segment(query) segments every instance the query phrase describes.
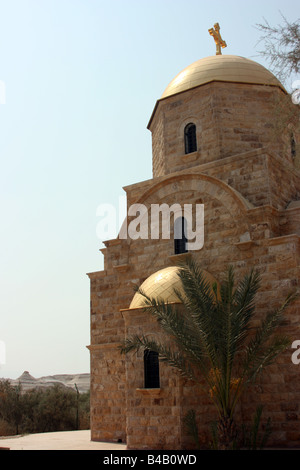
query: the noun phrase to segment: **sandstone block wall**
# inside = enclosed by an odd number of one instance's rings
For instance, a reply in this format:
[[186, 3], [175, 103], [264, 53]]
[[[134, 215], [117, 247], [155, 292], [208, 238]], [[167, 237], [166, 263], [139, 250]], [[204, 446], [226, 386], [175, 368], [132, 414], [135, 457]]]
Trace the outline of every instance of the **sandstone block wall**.
[[[163, 364], [162, 370], [162, 389], [158, 392], [143, 392], [143, 368], [141, 356], [132, 362], [120, 354], [119, 345], [130, 331], [153, 333], [156, 326], [140, 312], [127, 311], [134, 293], [133, 287], [140, 284], [152, 273], [175, 262], [172, 234], [170, 240], [119, 240], [107, 241], [104, 251], [106, 271], [90, 274], [91, 284], [91, 360], [92, 380], [91, 386], [92, 438], [100, 440], [126, 440], [130, 448], [178, 448], [192, 445], [184, 430], [181, 417], [196, 402], [201, 416], [202, 436], [209, 431], [209, 421], [214, 417], [214, 411], [206, 397], [198, 393], [196, 400], [193, 383], [183, 387], [176, 375]], [[138, 184], [136, 188], [130, 187], [129, 198], [132, 193], [148, 207], [153, 203], [203, 203], [205, 208], [205, 241], [203, 249], [192, 254], [206, 270], [220, 280], [228, 264], [233, 264], [239, 277], [255, 266], [262, 271], [263, 288], [258, 298], [258, 310], [261, 316], [269, 307], [277, 307], [279, 301], [292, 289], [299, 285], [299, 236], [291, 234], [280, 236], [282, 215], [285, 211], [273, 208], [269, 205], [254, 207], [248, 203], [225, 183], [199, 172], [192, 175], [182, 172], [154, 186], [147, 182]], [[287, 408], [299, 398], [299, 385], [294, 385], [294, 394], [285, 385], [291, 383], [296, 371], [288, 354], [282, 365], [284, 374], [280, 379], [279, 371], [274, 375], [272, 396], [276, 398], [276, 407], [269, 391], [263, 399], [266, 411], [275, 421], [274, 444], [279, 442], [283, 445], [288, 436], [287, 416], [298, 416], [297, 411], [288, 415], [281, 410], [288, 396]], [[255, 388], [251, 395], [251, 407], [246, 401], [242, 408], [244, 422], [249, 423], [255, 406], [261, 402], [263, 391], [271, 388], [262, 380], [258, 394]], [[298, 306], [289, 315], [286, 327], [294, 339], [300, 338]], [[170, 426], [177, 430], [172, 435]], [[168, 385], [173, 382], [172, 392]], [[227, 162], [222, 169], [225, 173]]]
[[[158, 102], [154, 115], [149, 127], [152, 133], [153, 165], [153, 176], [155, 177], [225, 158], [268, 146], [277, 152], [285, 159], [292, 162], [292, 157], [290, 143], [290, 131], [287, 125], [281, 122], [283, 114], [278, 112], [283, 92], [275, 87], [259, 85], [250, 85], [231, 83], [213, 82], [194, 89], [169, 97]], [[185, 156], [184, 145], [184, 126], [190, 122], [195, 122], [197, 130], [197, 152]], [[285, 101], [284, 106], [290, 104]]]
[[[188, 254], [198, 260], [202, 267], [220, 281], [229, 264], [233, 264], [238, 280], [253, 267], [260, 269], [262, 280], [262, 288], [257, 298], [257, 319], [262, 318], [270, 308], [277, 308], [286, 295], [300, 285], [300, 175], [289, 149], [289, 130], [274, 137], [276, 126], [272, 121], [275, 104], [283, 91], [273, 87], [215, 82], [159, 101], [149, 127], [152, 133], [153, 157], [153, 178], [125, 187], [128, 208], [133, 203], [143, 203], [150, 210], [152, 204], [204, 204], [204, 247]], [[93, 440], [126, 441], [129, 448], [170, 449], [191, 448], [193, 445], [183, 426], [183, 415], [191, 408], [197, 408], [201, 439], [205, 439], [216, 413], [211, 403], [198, 386], [181, 378], [165, 364], [161, 364], [161, 389], [148, 391], [143, 388], [143, 361], [141, 355], [122, 356], [118, 348], [127, 335], [133, 333], [158, 334], [157, 325], [142, 311], [128, 309], [134, 294], [134, 285], [139, 285], [154, 272], [178, 262], [183, 256], [174, 254], [173, 225], [174, 217], [171, 213], [171, 226], [170, 239], [150, 239], [150, 219], [148, 239], [119, 239], [106, 241], [103, 251], [105, 270], [89, 274], [91, 287], [91, 427]], [[239, 408], [240, 420], [249, 425], [257, 404], [264, 404], [264, 416], [272, 418], [274, 430], [270, 444], [276, 446], [298, 446], [300, 437], [299, 418], [300, 381], [297, 366], [291, 362], [291, 351], [287, 351], [276, 363], [261, 376], [258, 383], [249, 389]], [[299, 321], [300, 307], [299, 302], [289, 309], [282, 331], [290, 335], [292, 341], [300, 338]], [[191, 121], [197, 124], [198, 151], [184, 156], [183, 127]]]

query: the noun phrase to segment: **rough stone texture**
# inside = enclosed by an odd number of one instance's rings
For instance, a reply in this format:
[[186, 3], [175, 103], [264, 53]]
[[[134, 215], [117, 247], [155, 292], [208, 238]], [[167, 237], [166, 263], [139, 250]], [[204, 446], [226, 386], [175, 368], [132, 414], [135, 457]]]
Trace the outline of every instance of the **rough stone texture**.
[[[254, 149], [258, 149], [268, 146], [288, 160], [292, 161], [291, 152], [283, 152], [285, 146], [289, 144], [290, 131], [286, 127], [278, 133], [277, 115], [283, 93], [281, 89], [269, 86], [253, 85], [230, 83], [213, 82], [159, 101], [154, 116], [149, 125], [153, 138], [153, 172], [154, 177], [193, 167], [203, 163], [216, 161], [231, 156], [241, 154]], [[197, 129], [197, 136], [198, 150], [192, 154], [184, 155], [184, 141], [182, 137], [184, 128], [189, 122], [195, 122]]]
[[[260, 268], [262, 277], [262, 288], [257, 298], [257, 317], [278, 306], [291, 289], [299, 287], [300, 275], [300, 183], [300, 175], [288, 145], [288, 132], [275, 136], [274, 105], [282, 91], [274, 87], [228, 83], [212, 83], [162, 100], [158, 104], [150, 126], [153, 138], [153, 179], [125, 187], [128, 207], [138, 201], [150, 209], [151, 204], [204, 204], [205, 216], [205, 237], [203, 249], [188, 254], [201, 262], [202, 267], [220, 281], [228, 265], [233, 265], [239, 278], [253, 267]], [[151, 274], [176, 262], [181, 255], [174, 256], [174, 243], [172, 239], [118, 239], [105, 242], [104, 257], [104, 271], [89, 274], [91, 285], [91, 430], [93, 440], [126, 441], [130, 449], [169, 449], [192, 448], [193, 444], [184, 429], [182, 418], [187, 410], [194, 407], [198, 413], [201, 439], [205, 442], [209, 429], [209, 422], [215, 418], [215, 411], [209, 399], [195, 384], [185, 381], [165, 364], [160, 365], [161, 386], [159, 390], [145, 390], [143, 384], [143, 356], [138, 354], [120, 355], [119, 347], [126, 335], [134, 333], [159, 334], [156, 323], [141, 310], [130, 310], [129, 306], [134, 294], [134, 285], [139, 285]], [[249, 424], [257, 405], [264, 404], [264, 416], [271, 417], [274, 431], [270, 445], [288, 447], [298, 446], [300, 437], [299, 414], [300, 386], [299, 371], [291, 360], [292, 349], [283, 355], [260, 378], [243, 399], [238, 413], [244, 424]], [[292, 341], [300, 339], [299, 302], [288, 310], [283, 332], [289, 334]], [[198, 152], [184, 156], [183, 132], [185, 125], [192, 120], [197, 126]]]

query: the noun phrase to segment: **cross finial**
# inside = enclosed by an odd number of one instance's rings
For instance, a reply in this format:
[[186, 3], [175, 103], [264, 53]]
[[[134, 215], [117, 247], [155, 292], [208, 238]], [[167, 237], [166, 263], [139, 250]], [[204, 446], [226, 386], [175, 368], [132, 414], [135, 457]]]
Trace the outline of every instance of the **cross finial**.
[[215, 23], [217, 24], [214, 24], [214, 28], [211, 28], [208, 30], [210, 35], [213, 36], [216, 44], [216, 55], [220, 55], [222, 54], [221, 50], [221, 46], [223, 48], [227, 47], [227, 46], [226, 42], [222, 39], [220, 32], [220, 28], [219, 23]]

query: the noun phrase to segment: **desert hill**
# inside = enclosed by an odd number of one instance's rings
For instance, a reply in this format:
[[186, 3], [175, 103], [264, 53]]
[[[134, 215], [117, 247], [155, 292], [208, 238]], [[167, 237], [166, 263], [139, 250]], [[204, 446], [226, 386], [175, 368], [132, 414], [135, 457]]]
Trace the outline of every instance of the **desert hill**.
[[49, 387], [54, 385], [58, 385], [64, 387], [73, 388], [71, 389], [76, 390], [75, 383], [77, 387], [79, 392], [82, 393], [89, 391], [90, 387], [90, 373], [74, 374], [60, 374], [49, 376], [45, 376], [38, 378], [33, 377], [28, 371], [24, 371], [20, 377], [16, 379], [7, 379], [12, 385], [16, 385], [21, 384], [23, 390], [26, 391], [35, 388], [44, 388]]

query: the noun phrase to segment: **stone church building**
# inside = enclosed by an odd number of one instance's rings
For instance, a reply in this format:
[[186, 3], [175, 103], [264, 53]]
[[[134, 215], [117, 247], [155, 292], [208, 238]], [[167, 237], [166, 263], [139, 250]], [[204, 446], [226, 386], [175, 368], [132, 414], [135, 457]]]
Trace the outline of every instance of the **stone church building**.
[[[183, 416], [191, 407], [197, 410], [201, 438], [209, 434], [211, 421], [216, 417], [213, 405], [197, 385], [181, 377], [170, 367], [140, 353], [120, 355], [120, 346], [128, 334], [160, 334], [156, 323], [141, 306], [141, 299], [134, 291], [134, 285], [142, 285], [146, 292], [170, 302], [175, 301], [172, 288], [178, 284], [176, 264], [189, 256], [198, 261], [209, 278], [220, 281], [230, 263], [234, 266], [237, 279], [241, 277], [253, 267], [260, 268], [262, 276], [262, 287], [257, 298], [258, 316], [279, 305], [288, 293], [300, 284], [300, 168], [296, 142], [299, 137], [284, 119], [280, 106], [294, 106], [279, 80], [260, 64], [239, 56], [218, 54], [197, 61], [178, 74], [170, 83], [156, 103], [148, 125], [152, 135], [153, 173], [150, 179], [125, 187], [128, 208], [135, 204], [141, 204], [150, 209], [152, 204], [204, 205], [204, 244], [198, 249], [188, 251], [185, 238], [174, 240], [174, 227], [179, 217], [171, 215], [171, 237], [118, 238], [104, 241], [104, 271], [89, 273], [91, 302], [91, 342], [89, 346], [91, 370], [91, 440], [127, 443], [128, 449], [190, 449], [193, 444], [183, 424]], [[272, 420], [271, 446], [300, 446], [300, 367], [291, 362], [292, 349], [278, 358], [277, 362], [266, 370], [244, 398], [238, 411], [244, 423], [249, 423], [258, 404], [264, 405], [264, 415]], [[299, 317], [300, 307], [298, 302], [288, 309], [284, 329], [292, 341], [300, 339]], [[124, 223], [123, 231], [131, 221], [129, 216]]]

